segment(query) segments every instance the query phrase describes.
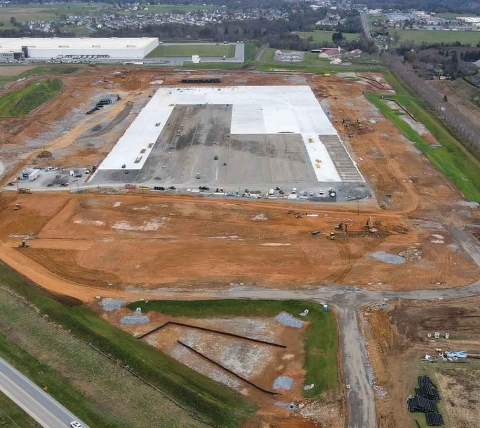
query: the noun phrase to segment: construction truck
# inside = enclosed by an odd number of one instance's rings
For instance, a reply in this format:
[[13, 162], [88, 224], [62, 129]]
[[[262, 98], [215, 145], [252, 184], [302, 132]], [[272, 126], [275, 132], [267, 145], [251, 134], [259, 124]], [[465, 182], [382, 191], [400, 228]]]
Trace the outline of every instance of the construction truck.
[[24, 240], [19, 244], [20, 249], [21, 248], [28, 248], [29, 246], [28, 242]]
[[31, 194], [31, 192], [30, 188], [19, 188], [18, 191], [19, 194]]

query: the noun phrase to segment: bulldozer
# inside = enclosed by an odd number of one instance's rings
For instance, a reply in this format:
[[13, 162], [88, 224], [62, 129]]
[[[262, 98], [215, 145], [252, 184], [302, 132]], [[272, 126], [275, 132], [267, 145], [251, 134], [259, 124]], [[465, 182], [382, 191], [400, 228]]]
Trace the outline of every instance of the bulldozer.
[[30, 188], [19, 188], [18, 191], [19, 194], [31, 194], [31, 192]]
[[28, 242], [24, 240], [19, 244], [19, 248], [28, 248], [29, 246]]

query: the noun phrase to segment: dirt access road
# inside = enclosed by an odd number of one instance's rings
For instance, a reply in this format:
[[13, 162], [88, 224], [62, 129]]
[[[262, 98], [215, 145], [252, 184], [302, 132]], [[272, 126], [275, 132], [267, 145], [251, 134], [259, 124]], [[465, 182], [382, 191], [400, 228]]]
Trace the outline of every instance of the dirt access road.
[[[359, 330], [357, 312], [359, 308], [376, 302], [388, 300], [422, 300], [427, 301], [441, 299], [445, 300], [458, 299], [480, 295], [480, 279], [473, 284], [469, 286], [447, 289], [405, 291], [383, 291], [367, 290], [362, 287], [340, 286], [322, 287], [300, 290], [280, 290], [262, 289], [255, 287], [239, 287], [216, 292], [213, 297], [211, 292], [198, 290], [193, 293], [189, 290], [176, 291], [166, 290], [162, 292], [158, 289], [153, 298], [157, 298], [157, 293], [161, 293], [161, 299], [191, 299], [239, 299], [308, 300], [323, 304], [327, 303], [333, 307], [337, 313], [340, 333], [340, 342], [345, 383], [351, 386], [347, 389], [348, 411], [348, 428], [375, 428], [377, 424], [374, 393], [367, 374], [370, 369], [366, 351], [364, 338]], [[480, 254], [480, 247], [469, 241], [465, 243], [469, 253], [475, 260], [479, 260]]]

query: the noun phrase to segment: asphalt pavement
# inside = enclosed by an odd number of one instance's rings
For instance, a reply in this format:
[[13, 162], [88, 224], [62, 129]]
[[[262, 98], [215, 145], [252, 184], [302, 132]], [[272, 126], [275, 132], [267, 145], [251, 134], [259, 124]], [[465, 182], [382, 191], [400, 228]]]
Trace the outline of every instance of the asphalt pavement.
[[70, 428], [71, 421], [77, 421], [81, 423], [83, 427], [87, 428], [88, 426], [35, 384], [4, 360], [0, 358], [0, 390], [42, 426], [46, 428]]

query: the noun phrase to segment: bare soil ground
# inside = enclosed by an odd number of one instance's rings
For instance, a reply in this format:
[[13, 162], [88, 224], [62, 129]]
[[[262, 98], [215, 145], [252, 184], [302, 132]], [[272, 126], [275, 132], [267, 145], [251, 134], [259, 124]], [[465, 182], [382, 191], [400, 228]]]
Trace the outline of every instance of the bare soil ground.
[[[208, 289], [212, 291], [231, 287], [232, 283], [277, 288], [300, 288], [306, 285], [361, 285], [375, 289], [411, 289], [462, 286], [478, 279], [480, 271], [448, 230], [450, 224], [474, 231], [480, 222], [479, 208], [459, 204], [465, 199], [361, 93], [366, 90], [388, 94], [392, 93], [380, 75], [369, 74], [379, 85], [367, 84], [365, 79], [355, 82], [334, 77], [281, 73], [253, 73], [243, 70], [220, 72], [222, 85], [284, 85], [309, 84], [327, 112], [377, 198], [350, 204], [302, 204], [279, 201], [214, 200], [171, 194], [159, 195], [109, 192], [76, 194], [50, 192], [21, 195], [4, 191], [0, 198], [0, 259], [43, 287], [85, 301], [94, 301], [96, 296], [119, 296], [131, 301], [152, 295], [159, 286], [185, 290]], [[75, 167], [98, 165], [152, 94], [152, 81], [163, 80], [163, 85], [180, 86], [180, 80], [192, 75], [203, 76], [209, 73], [172, 70], [128, 69], [121, 67], [84, 68], [62, 77], [64, 88], [58, 97], [21, 119], [1, 119], [0, 158], [8, 168], [4, 181], [27, 165]], [[424, 332], [448, 325], [452, 338], [447, 345], [479, 351], [477, 301], [455, 303], [437, 302], [427, 310], [427, 304], [398, 304], [390, 313], [373, 309], [364, 312], [364, 324], [376, 380], [379, 427], [408, 427], [411, 421], [404, 404], [420, 369], [415, 359], [439, 345], [425, 340]], [[283, 328], [273, 328], [274, 336], [294, 346], [293, 359], [274, 350], [262, 351], [244, 343], [235, 344], [247, 355], [263, 355], [248, 369], [250, 378], [268, 388], [279, 373], [291, 373], [295, 386], [285, 397], [299, 396], [302, 376], [300, 337], [285, 333]], [[153, 345], [191, 364], [196, 358], [180, 349], [174, 340], [182, 338], [213, 358], [223, 360], [220, 348], [207, 343], [225, 343], [223, 338], [170, 326], [150, 339]], [[478, 394], [466, 375], [452, 374], [451, 365], [437, 375], [447, 409], [451, 414]], [[333, 428], [344, 423], [337, 391], [319, 403], [308, 403], [301, 412], [304, 417]], [[314, 422], [290, 418], [289, 412], [267, 401], [258, 413], [262, 424], [281, 427], [316, 426]], [[100, 97], [117, 93], [122, 100], [90, 117], [84, 114]], [[197, 359], [206, 373], [237, 384], [231, 385], [252, 396], [258, 392]], [[420, 259], [392, 265], [387, 257], [406, 250], [422, 251]], [[340, 222], [348, 224], [348, 233], [338, 231], [334, 241], [324, 238]], [[472, 389], [472, 395], [448, 394], [449, 384], [452, 390], [463, 387]], [[8, 91], [32, 82], [38, 77], [33, 76], [22, 82], [12, 82]], [[222, 320], [201, 320], [204, 325], [227, 327]], [[19, 241], [29, 237], [30, 249], [18, 249]], [[289, 211], [319, 215], [296, 219]], [[369, 219], [378, 231], [370, 234], [364, 227]], [[53, 153], [47, 161], [37, 156], [44, 149]], [[141, 327], [120, 326], [134, 333]], [[310, 234], [316, 228], [323, 231], [318, 237]], [[120, 312], [110, 320], [118, 324]], [[466, 411], [464, 427], [471, 423]], [[268, 220], [253, 221], [260, 214]], [[21, 210], [12, 210], [16, 202]]]
[[[293, 79], [289, 73], [253, 73], [246, 71], [221, 72], [222, 85], [235, 85], [238, 80], [250, 85], [297, 85], [299, 78], [310, 85], [335, 124], [377, 198], [356, 204], [302, 205], [276, 201], [211, 200], [177, 195], [62, 195], [54, 193], [17, 196], [4, 192], [0, 224], [1, 256], [5, 261], [38, 281], [58, 290], [65, 290], [81, 299], [90, 299], [103, 288], [122, 295], [127, 288], [152, 289], [159, 286], [223, 288], [233, 282], [275, 287], [299, 287], [306, 284], [348, 284], [387, 289], [406, 289], [460, 286], [473, 282], [480, 273], [462, 247], [448, 232], [448, 225], [473, 226], [480, 221], [478, 208], [456, 205], [463, 199], [458, 191], [363, 96], [366, 81], [352, 82], [333, 77], [301, 75]], [[154, 80], [164, 80], [163, 85], [176, 85], [191, 72], [170, 70], [112, 68], [81, 68], [72, 75], [62, 76], [66, 87], [57, 99], [21, 121], [5, 121], [4, 143], [0, 143], [0, 153], [25, 149], [24, 161], [17, 159], [16, 171], [31, 162], [44, 147], [54, 154], [53, 158], [36, 162], [62, 166], [88, 166], [101, 160], [147, 101]], [[121, 101], [96, 115], [86, 116], [82, 108], [105, 94], [121, 95]], [[421, 259], [397, 265], [373, 256], [377, 254], [395, 255], [409, 248], [422, 251]], [[348, 234], [341, 232], [334, 241], [309, 233], [317, 228], [329, 234], [340, 221], [349, 224]], [[381, 76], [370, 74], [380, 87], [369, 85], [369, 91], [392, 92]], [[32, 235], [31, 248], [24, 251], [15, 249], [22, 235]], [[75, 119], [62, 131], [52, 126], [71, 114]], [[295, 218], [285, 212], [290, 211], [317, 213], [318, 217]], [[369, 217], [380, 232], [371, 235], [363, 229]], [[32, 144], [46, 134], [54, 137], [40, 147]], [[267, 217], [266, 221], [252, 221], [259, 213]], [[12, 211], [15, 201], [22, 205], [21, 211]]]
[[[446, 363], [420, 363], [418, 359], [426, 354], [435, 356], [437, 348], [446, 351], [465, 350], [473, 354], [480, 354], [480, 331], [478, 327], [480, 316], [479, 304], [480, 298], [476, 297], [467, 300], [414, 303], [410, 302], [393, 303], [387, 310], [380, 310], [374, 306], [364, 309], [362, 326], [367, 338], [369, 358], [372, 364], [377, 392], [376, 402], [379, 428], [388, 428], [413, 426], [413, 416], [407, 411], [405, 400], [413, 392], [418, 374], [430, 374], [437, 381], [441, 397], [440, 408], [446, 410], [447, 426], [457, 428], [478, 426], [478, 401], [480, 390], [478, 381], [480, 372], [479, 360], [469, 359], [462, 361]], [[427, 333], [432, 333], [440, 331], [443, 338], [435, 340], [427, 337]], [[451, 335], [449, 341], [444, 338], [445, 331]], [[415, 414], [416, 418], [424, 420], [423, 414]]]
[[16, 76], [22, 73], [31, 69], [35, 68], [35, 66], [0, 66], [0, 77], [7, 77]]
[[[132, 325], [120, 321], [125, 315], [132, 315], [132, 311], [124, 308], [109, 312], [99, 309], [98, 303], [92, 303], [91, 307], [110, 322], [137, 337], [169, 322], [174, 322], [201, 327], [286, 346], [282, 348], [187, 327], [170, 324], [146, 337], [141, 339], [195, 370], [231, 387], [241, 393], [253, 399], [260, 407], [254, 421], [250, 421], [246, 426], [253, 426], [260, 418], [266, 426], [291, 427], [300, 426], [311, 427], [326, 426], [334, 428], [343, 426], [342, 402], [339, 398], [339, 391], [332, 391], [324, 395], [321, 400], [309, 400], [302, 397], [305, 374], [303, 367], [304, 359], [304, 332], [308, 326], [308, 322], [300, 329], [286, 326], [271, 318], [229, 318], [195, 319], [170, 317], [154, 312], [145, 313], [150, 319], [149, 323]], [[293, 382], [291, 389], [273, 389], [274, 381], [280, 376], [288, 376]], [[227, 371], [206, 360], [201, 355], [206, 357], [265, 390], [279, 393], [273, 395], [260, 391]], [[281, 407], [293, 402], [302, 405], [302, 409], [294, 411]], [[179, 341], [191, 347], [202, 355], [196, 354], [184, 346]]]
[[[459, 286], [474, 282], [480, 272], [446, 229], [437, 229], [399, 217], [377, 217], [377, 233], [370, 234], [362, 229], [369, 216], [345, 212], [333, 213], [313, 205], [301, 205], [301, 212], [317, 213], [318, 217], [296, 218], [287, 212], [293, 205], [266, 201], [251, 203], [240, 201], [231, 202], [180, 196], [35, 194], [19, 196], [7, 193], [4, 211], [0, 212], [0, 239], [4, 242], [0, 247], [2, 259], [34, 279], [46, 287], [63, 291], [83, 300], [90, 300], [100, 288], [109, 293], [129, 294], [122, 290], [154, 289], [160, 286], [209, 288], [213, 289], [229, 287], [231, 282], [273, 287], [297, 288], [307, 284], [341, 284], [364, 285], [371, 288], [396, 289], [435, 288], [439, 286]], [[379, 252], [393, 255], [410, 248], [422, 251], [422, 259], [393, 265], [373, 256]], [[340, 232], [335, 240], [326, 239], [324, 235], [312, 236], [310, 231], [319, 229], [329, 233], [338, 222], [349, 222], [348, 234]], [[25, 235], [31, 236], [29, 249], [16, 248]], [[77, 284], [83, 288], [85, 294], [65, 288], [65, 284]], [[261, 213], [268, 219], [260, 222], [251, 220]], [[19, 211], [12, 210], [15, 200], [22, 204]]]

